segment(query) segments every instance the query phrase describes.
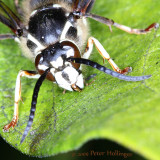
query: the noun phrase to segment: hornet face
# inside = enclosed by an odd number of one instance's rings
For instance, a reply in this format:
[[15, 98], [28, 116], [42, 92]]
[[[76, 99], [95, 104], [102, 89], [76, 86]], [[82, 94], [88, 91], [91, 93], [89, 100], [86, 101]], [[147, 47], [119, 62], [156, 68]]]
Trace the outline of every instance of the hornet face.
[[51, 81], [55, 81], [59, 86], [67, 90], [71, 91], [75, 90], [76, 91], [82, 91], [80, 90], [84, 88], [84, 82], [82, 74], [80, 70], [79, 69], [79, 65], [75, 65], [75, 63], [73, 63], [66, 61], [66, 58], [72, 57], [76, 58], [80, 58], [80, 52], [76, 45], [73, 43], [69, 41], [61, 41], [63, 42], [58, 42], [53, 45], [51, 45], [47, 48], [43, 50], [40, 54], [38, 54], [35, 61], [36, 67], [39, 73], [42, 74], [44, 73], [46, 69], [50, 68], [50, 72], [48, 74], [46, 78]]
[[[108, 26], [111, 31], [111, 25], [132, 34], [145, 34], [151, 31], [151, 29], [156, 28], [159, 26], [156, 22], [150, 25], [145, 29], [133, 29], [124, 25], [115, 22], [105, 17], [104, 17], [90, 13], [95, 1], [96, 0], [27, 0], [22, 3], [22, 8], [17, 4], [18, 0], [15, 0], [15, 6], [19, 15], [24, 17], [20, 19], [13, 11], [0, 0], [0, 21], [10, 29], [14, 34], [6, 34], [0, 35], [0, 40], [8, 39], [12, 39], [18, 42], [22, 50], [24, 55], [35, 63], [35, 71], [23, 70], [19, 71], [16, 81], [15, 92], [14, 115], [10, 123], [4, 126], [3, 130], [6, 132], [12, 127], [14, 128], [18, 121], [18, 104], [21, 99], [21, 77], [34, 78], [38, 78], [33, 93], [31, 105], [31, 109], [27, 126], [22, 136], [21, 143], [22, 143], [30, 130], [33, 122], [39, 90], [41, 85], [45, 79], [57, 84], [63, 89], [71, 91], [81, 91], [84, 87], [84, 83], [81, 64], [90, 66], [119, 79], [127, 81], [141, 81], [150, 78], [150, 75], [133, 77], [124, 75], [132, 70], [131, 66], [124, 69], [122, 71], [110, 57], [108, 53], [97, 39], [93, 37], [88, 38], [89, 30], [87, 18], [91, 18]], [[88, 60], [93, 50], [93, 45], [94, 45], [103, 59], [108, 61], [113, 69], [113, 71], [95, 62]], [[87, 45], [84, 51], [84, 45], [87, 40]]]

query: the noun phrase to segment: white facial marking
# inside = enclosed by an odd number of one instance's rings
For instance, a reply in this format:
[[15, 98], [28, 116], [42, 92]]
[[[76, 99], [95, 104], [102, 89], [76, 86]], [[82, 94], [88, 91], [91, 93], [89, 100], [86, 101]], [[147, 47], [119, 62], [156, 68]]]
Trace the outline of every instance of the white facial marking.
[[66, 67], [63, 71], [64, 73], [68, 75], [68, 79], [69, 79], [71, 85], [75, 83], [76, 83], [77, 79], [77, 78], [79, 74], [75, 68], [68, 66], [70, 67]]
[[61, 40], [65, 39], [66, 33], [67, 33], [69, 29], [72, 25], [69, 21], [67, 21], [62, 32], [60, 39]]
[[80, 74], [77, 79], [76, 85], [80, 88], [82, 88], [80, 89], [84, 88], [84, 83], [83, 76], [84, 75]]
[[55, 79], [58, 85], [63, 88], [70, 91], [73, 91], [73, 89], [72, 89], [70, 84], [62, 77], [62, 72], [56, 72], [55, 75]]
[[58, 60], [50, 62], [53, 67], [56, 68], [63, 66], [63, 60], [60, 56], [59, 58], [56, 59]]
[[83, 78], [81, 74], [79, 77], [79, 74], [77, 70], [71, 66], [66, 67], [63, 71], [57, 72], [56, 72], [54, 76], [55, 76], [55, 79], [58, 85], [63, 88], [67, 90], [73, 91], [72, 87], [70, 86], [73, 84], [77, 83], [77, 79], [78, 81], [78, 86], [81, 88], [83, 88]]
[[54, 77], [55, 75], [55, 68], [51, 68], [50, 71], [51, 72]]
[[37, 46], [37, 47], [34, 52], [37, 54], [39, 51], [45, 49], [46, 47], [41, 44], [37, 39], [30, 34], [29, 33], [27, 37], [30, 41], [34, 42]]
[[72, 48], [70, 49], [66, 52], [67, 57], [75, 56], [74, 55], [74, 50]]
[[38, 65], [38, 69], [40, 70], [44, 70], [48, 69], [48, 67], [44, 65]]

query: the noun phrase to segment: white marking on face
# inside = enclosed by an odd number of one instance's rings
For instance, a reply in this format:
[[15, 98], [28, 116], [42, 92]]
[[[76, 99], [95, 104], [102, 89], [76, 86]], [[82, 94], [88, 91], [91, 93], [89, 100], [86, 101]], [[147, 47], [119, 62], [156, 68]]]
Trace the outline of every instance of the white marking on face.
[[51, 65], [55, 68], [57, 68], [63, 66], [63, 61], [62, 57], [61, 57], [57, 58], [57, 59], [58, 60], [50, 62]]
[[66, 33], [67, 33], [69, 29], [72, 25], [69, 21], [67, 21], [62, 32], [60, 39], [61, 40], [65, 39]]
[[55, 75], [55, 68], [51, 68], [50, 71], [50, 72], [54, 77]]
[[41, 70], [46, 71], [44, 70], [48, 69], [48, 67], [44, 65], [38, 65], [38, 69]]
[[[67, 57], [74, 56], [74, 50], [75, 49], [71, 48], [66, 52]], [[65, 40], [61, 40], [60, 43], [64, 42], [62, 41], [67, 41], [72, 43], [77, 47], [78, 51], [79, 49], [77, 45], [76, 45], [74, 41], [66, 39], [67, 40], [63, 39]], [[68, 46], [64, 46], [64, 48], [66, 47]], [[79, 52], [80, 52], [81, 51], [79, 51]]]
[[70, 84], [62, 77], [62, 72], [56, 72], [55, 75], [55, 79], [58, 85], [63, 88], [70, 91], [73, 91], [73, 89], [72, 89]]
[[57, 72], [55, 74], [55, 79], [58, 85], [63, 88], [70, 91], [73, 91], [72, 87], [71, 86], [71, 85], [76, 83], [78, 79], [78, 83], [81, 89], [82, 87], [83, 89], [83, 83], [82, 85], [83, 79], [82, 81], [82, 76], [79, 76], [79, 74], [77, 70], [71, 66], [66, 67], [63, 71]]
[[74, 50], [72, 48], [70, 49], [66, 52], [67, 58], [73, 56], [74, 56]]
[[30, 34], [28, 34], [27, 38], [31, 41], [37, 45], [37, 47], [34, 52], [37, 54], [39, 54], [37, 53], [44, 49], [47, 48], [41, 44], [37, 39]]
[[84, 83], [83, 76], [84, 75], [80, 74], [77, 79], [76, 85], [80, 88], [82, 88], [80, 89], [84, 88]]
[[68, 66], [70, 67], [66, 67], [63, 71], [64, 73], [68, 75], [68, 79], [69, 79], [71, 85], [75, 83], [76, 83], [77, 79], [77, 78], [79, 74], [75, 68]]

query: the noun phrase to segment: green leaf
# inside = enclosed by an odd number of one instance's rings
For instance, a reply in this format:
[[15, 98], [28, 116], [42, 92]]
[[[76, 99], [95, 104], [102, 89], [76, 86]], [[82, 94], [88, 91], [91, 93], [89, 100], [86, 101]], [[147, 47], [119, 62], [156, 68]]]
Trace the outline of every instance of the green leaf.
[[[106, 138], [114, 141], [150, 159], [160, 159], [160, 131], [159, 126], [160, 116], [160, 85], [159, 81], [160, 73], [160, 57], [159, 53], [160, 39], [160, 31], [153, 31], [146, 35], [130, 35], [116, 28], [112, 27], [113, 31], [112, 34], [105, 25], [91, 20], [90, 22], [92, 35], [100, 41], [120, 68], [124, 68], [131, 65], [134, 71], [128, 75], [137, 76], [152, 74], [151, 78], [142, 82], [126, 82], [112, 77], [89, 67], [84, 67], [83, 72], [85, 77], [95, 73], [97, 74], [95, 82], [88, 86], [80, 93], [67, 91], [66, 94], [62, 94], [63, 90], [56, 85], [48, 81], [44, 82], [40, 90], [35, 118], [31, 130], [23, 143], [19, 143], [28, 121], [30, 110], [31, 99], [36, 80], [30, 79], [22, 78], [22, 97], [24, 104], [20, 102], [19, 109], [19, 118], [18, 125], [8, 133], [3, 133], [2, 128], [6, 124], [11, 120], [13, 115], [14, 93], [15, 82], [18, 71], [22, 69], [33, 70], [35, 65], [23, 56], [17, 44], [11, 40], [0, 41], [0, 65], [1, 63], [0, 73], [0, 133], [3, 138], [14, 147], [24, 153], [31, 155], [45, 156], [58, 154], [77, 149], [86, 142], [92, 139]], [[137, 28], [144, 28], [154, 22], [159, 22], [160, 12], [159, 8], [160, 1], [144, 0], [132, 0], [128, 1], [122, 0], [109, 0], [105, 1], [97, 1], [92, 12], [112, 19], [116, 22]], [[94, 47], [93, 53], [90, 59], [99, 63], [104, 64], [102, 59]], [[0, 24], [1, 33], [6, 33], [10, 30]], [[111, 68], [107, 62], [104, 63], [106, 67]], [[9, 6], [13, 6], [13, 3], [8, 2]]]

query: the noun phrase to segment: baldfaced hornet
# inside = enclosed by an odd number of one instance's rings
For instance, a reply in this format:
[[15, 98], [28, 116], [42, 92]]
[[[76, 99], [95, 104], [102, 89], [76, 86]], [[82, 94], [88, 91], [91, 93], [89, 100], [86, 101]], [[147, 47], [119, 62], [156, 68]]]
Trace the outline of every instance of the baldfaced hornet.
[[[87, 18], [90, 18], [109, 26], [111, 31], [111, 25], [132, 34], [146, 34], [153, 28], [157, 28], [159, 24], [154, 23], [145, 29], [134, 29], [117, 23], [107, 18], [90, 13], [95, 1], [96, 0], [32, 0], [24, 1], [22, 10], [18, 4], [18, 0], [15, 0], [15, 4], [17, 11], [24, 18], [23, 22], [0, 0], [0, 21], [11, 29], [14, 34], [10, 34], [0, 35], [0, 40], [9, 39], [14, 39], [19, 43], [25, 56], [30, 59], [35, 63], [36, 71], [21, 70], [18, 74], [16, 81], [14, 109], [14, 113], [12, 121], [8, 124], [4, 126], [3, 131], [6, 132], [12, 127], [14, 128], [18, 120], [18, 104], [21, 98], [21, 77], [38, 78], [34, 90], [32, 98], [30, 114], [28, 123], [21, 140], [21, 144], [27, 135], [32, 125], [35, 113], [38, 94], [42, 82], [46, 79], [58, 84], [60, 87], [70, 91], [81, 91], [84, 87], [84, 82], [80, 64], [88, 65], [114, 77], [127, 81], [141, 81], [150, 78], [150, 75], [144, 76], [135, 76], [135, 77], [123, 75], [132, 70], [130, 66], [122, 70], [118, 67], [101, 44], [96, 38], [92, 37], [89, 38], [85, 51], [83, 51], [83, 47], [88, 37], [88, 32]], [[95, 45], [102, 58], [108, 60], [114, 71], [111, 70], [95, 62], [88, 60], [91, 54], [93, 48], [93, 44]]]

